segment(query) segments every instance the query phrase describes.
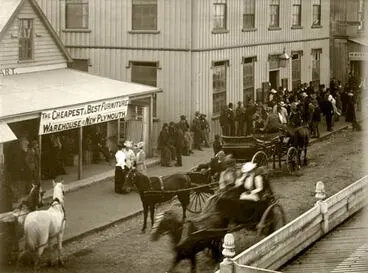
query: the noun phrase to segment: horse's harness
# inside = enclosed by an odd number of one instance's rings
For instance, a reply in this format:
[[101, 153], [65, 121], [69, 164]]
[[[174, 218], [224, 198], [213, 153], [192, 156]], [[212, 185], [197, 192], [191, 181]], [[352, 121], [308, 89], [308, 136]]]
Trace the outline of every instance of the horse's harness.
[[[158, 179], [160, 183], [160, 190], [163, 191], [164, 189], [163, 177], [161, 176], [157, 176]], [[152, 182], [149, 178], [150, 183], [149, 186], [150, 184], [150, 189], [153, 190], [154, 190], [152, 186]]]
[[[54, 198], [50, 203], [49, 207], [52, 207], [58, 204], [61, 206], [63, 213], [64, 217], [63, 218], [63, 223], [66, 219], [66, 213], [64, 205], [62, 204], [58, 198]], [[57, 204], [54, 204], [55, 203]]]

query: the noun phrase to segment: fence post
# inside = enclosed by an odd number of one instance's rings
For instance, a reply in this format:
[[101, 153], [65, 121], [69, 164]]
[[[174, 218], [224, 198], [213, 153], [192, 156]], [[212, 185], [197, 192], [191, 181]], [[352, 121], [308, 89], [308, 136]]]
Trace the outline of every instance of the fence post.
[[224, 255], [224, 259], [220, 264], [220, 273], [233, 273], [233, 268], [234, 264], [231, 258], [235, 255], [235, 242], [234, 237], [231, 233], [227, 233], [224, 238], [223, 249], [222, 254]]
[[317, 204], [320, 201], [324, 200], [326, 197], [325, 185], [324, 184], [322, 181], [318, 181], [316, 184], [315, 195], [316, 200], [317, 198]]
[[316, 206], [317, 204], [320, 208], [320, 211], [322, 215], [323, 219], [322, 226], [323, 233], [325, 233], [326, 234], [329, 230], [328, 208], [328, 206], [326, 202], [324, 200], [326, 197], [325, 185], [324, 184], [322, 181], [318, 181], [316, 184], [315, 197], [317, 199]]

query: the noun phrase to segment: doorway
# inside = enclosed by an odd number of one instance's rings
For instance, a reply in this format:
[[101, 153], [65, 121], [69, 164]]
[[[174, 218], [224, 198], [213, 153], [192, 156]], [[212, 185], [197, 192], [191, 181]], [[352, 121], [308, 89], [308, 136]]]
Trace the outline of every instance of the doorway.
[[279, 86], [279, 70], [275, 70], [273, 71], [269, 71], [269, 80], [271, 87], [271, 89], [273, 89], [277, 90]]

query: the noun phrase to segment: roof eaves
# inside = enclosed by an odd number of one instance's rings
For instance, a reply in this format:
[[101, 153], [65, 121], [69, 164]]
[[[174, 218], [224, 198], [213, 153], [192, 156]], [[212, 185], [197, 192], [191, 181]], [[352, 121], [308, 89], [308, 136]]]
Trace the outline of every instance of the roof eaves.
[[38, 14], [42, 20], [45, 24], [49, 31], [52, 37], [61, 51], [62, 51], [66, 58], [68, 62], [72, 62], [72, 58], [61, 40], [54, 29], [44, 13], [41, 8], [35, 0], [29, 0], [38, 13]]
[[17, 7], [9, 18], [7, 22], [1, 30], [0, 33], [0, 41], [1, 41], [9, 26], [17, 14], [25, 0], [21, 0], [18, 5]]

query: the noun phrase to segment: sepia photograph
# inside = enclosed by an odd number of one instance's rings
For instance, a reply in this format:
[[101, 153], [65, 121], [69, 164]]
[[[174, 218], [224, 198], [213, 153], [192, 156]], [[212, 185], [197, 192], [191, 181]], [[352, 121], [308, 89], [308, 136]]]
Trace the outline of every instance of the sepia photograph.
[[0, 0], [0, 273], [136, 273], [368, 273], [368, 122], [368, 0]]

